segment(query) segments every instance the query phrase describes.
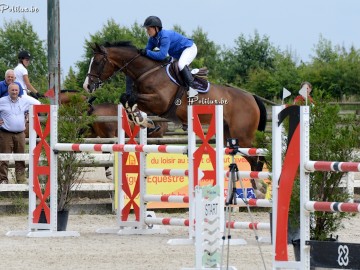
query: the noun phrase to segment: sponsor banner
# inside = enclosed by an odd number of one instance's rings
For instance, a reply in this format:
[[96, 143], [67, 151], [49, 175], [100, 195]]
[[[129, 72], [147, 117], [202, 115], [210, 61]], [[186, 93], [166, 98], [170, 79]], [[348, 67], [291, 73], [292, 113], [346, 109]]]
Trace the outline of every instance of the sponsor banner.
[[[188, 196], [188, 176], [167, 176], [148, 176], [146, 179], [146, 194], [163, 195], [167, 195]], [[188, 169], [188, 159], [186, 155], [180, 154], [148, 153], [146, 160], [146, 167], [154, 169]], [[188, 203], [174, 203], [152, 202], [147, 204], [147, 208], [184, 208], [188, 207]], [[235, 161], [238, 167], [239, 171], [250, 171], [250, 167], [247, 161], [242, 156], [235, 156]], [[246, 198], [255, 198], [254, 190], [251, 186], [250, 179], [242, 179], [242, 183], [246, 193]], [[208, 156], [209, 155], [203, 155], [199, 169], [205, 171], [214, 169]], [[132, 191], [135, 185], [137, 174], [129, 173], [125, 175]], [[117, 154], [115, 154], [114, 163], [114, 167], [115, 187], [118, 187], [118, 163]], [[231, 161], [231, 156], [224, 156], [224, 170], [228, 172]], [[137, 161], [134, 153], [130, 153], [126, 164], [136, 165]], [[239, 182], [236, 183], [238, 198], [243, 198], [244, 194]], [[212, 179], [203, 179], [199, 182], [201, 186], [212, 184]], [[225, 183], [224, 194], [226, 198], [227, 188], [228, 179], [224, 178]], [[266, 196], [268, 200], [272, 197], [269, 191]], [[271, 182], [267, 179], [263, 180], [267, 185]], [[118, 192], [115, 188], [115, 199], [117, 196]], [[128, 198], [124, 197], [125, 203], [128, 201]], [[117, 199], [115, 201], [115, 206], [117, 209]], [[139, 197], [135, 199], [139, 202]]]

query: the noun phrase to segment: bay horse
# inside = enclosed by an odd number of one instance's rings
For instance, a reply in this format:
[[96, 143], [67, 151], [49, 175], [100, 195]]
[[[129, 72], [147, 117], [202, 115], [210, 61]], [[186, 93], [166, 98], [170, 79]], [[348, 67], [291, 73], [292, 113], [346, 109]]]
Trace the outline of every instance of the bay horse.
[[[156, 61], [140, 54], [139, 49], [134, 46], [128, 41], [121, 41], [114, 43], [106, 43], [103, 45], [96, 44], [92, 46], [93, 52], [93, 56], [90, 63], [88, 73], [84, 82], [84, 89], [91, 93], [104, 82], [113, 76], [116, 72], [122, 72], [133, 80], [134, 84], [133, 95], [129, 98], [135, 100], [140, 110], [150, 114], [154, 114], [167, 119], [187, 125], [187, 112], [188, 98], [186, 94], [187, 87], [178, 82], [174, 82], [169, 76], [166, 69], [168, 63], [163, 61]], [[203, 104], [204, 100], [208, 102], [217, 103], [223, 101], [226, 103], [223, 107], [224, 131], [224, 139], [231, 138], [238, 138], [239, 146], [244, 148], [251, 147], [257, 130], [264, 131], [266, 126], [267, 116], [266, 108], [260, 99], [255, 96], [232, 87], [214, 84], [211, 83], [208, 91], [199, 95], [199, 99], [188, 100], [190, 104]], [[250, 165], [252, 171], [261, 171], [264, 163], [264, 157], [260, 157], [244, 156]], [[265, 196], [258, 190], [255, 180], [251, 179], [252, 186], [258, 198]], [[206, 115], [202, 115], [199, 120], [206, 125], [210, 122], [212, 116]]]

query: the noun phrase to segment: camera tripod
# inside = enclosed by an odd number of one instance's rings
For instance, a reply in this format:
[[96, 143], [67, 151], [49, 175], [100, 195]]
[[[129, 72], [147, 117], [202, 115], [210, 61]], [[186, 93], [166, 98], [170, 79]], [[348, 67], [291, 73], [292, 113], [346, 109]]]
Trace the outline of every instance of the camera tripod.
[[[237, 195], [236, 182], [239, 181], [241, 188], [244, 192], [243, 193], [243, 198], [240, 199], [244, 201], [247, 208], [252, 224], [255, 223], [249, 206], [246, 192], [243, 184], [240, 180], [239, 170], [237, 165], [235, 161], [235, 155], [239, 153], [239, 147], [237, 139], [227, 139], [227, 147], [233, 150], [228, 154], [231, 155], [231, 163], [229, 166], [229, 173], [227, 195], [225, 203], [225, 213], [224, 218], [225, 216], [224, 227], [224, 234], [222, 238], [223, 241], [221, 258], [223, 258], [225, 242], [226, 237], [225, 234], [227, 228], [227, 268], [229, 265], [230, 241], [231, 237], [230, 231], [231, 217], [231, 212], [230, 207], [237, 206]], [[258, 240], [259, 238], [256, 231], [253, 226], [254, 232], [256, 241], [260, 250], [261, 251], [260, 245]], [[262, 253], [261, 254], [264, 264], [264, 259]], [[228, 217], [226, 217], [226, 213], [228, 213]]]

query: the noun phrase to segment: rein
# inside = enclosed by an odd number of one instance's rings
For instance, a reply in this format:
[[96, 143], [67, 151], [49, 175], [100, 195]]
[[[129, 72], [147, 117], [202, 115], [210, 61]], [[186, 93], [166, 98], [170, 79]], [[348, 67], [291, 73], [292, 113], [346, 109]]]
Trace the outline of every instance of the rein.
[[161, 64], [161, 65], [155, 67], [147, 71], [139, 76], [139, 77], [135, 80], [139, 82], [144, 78], [150, 74], [164, 67], [166, 65]]
[[[101, 71], [98, 75], [96, 74], [89, 73], [86, 75], [94, 77], [98, 80], [98, 82], [94, 82], [95, 85], [101, 85], [103, 82], [100, 78], [102, 74], [106, 62], [108, 62], [114, 67], [114, 71], [117, 67], [118, 68], [109, 78], [104, 81], [106, 81], [110, 79], [119, 72], [126, 70], [128, 66], [129, 65], [136, 59], [141, 55], [139, 53], [127, 62], [121, 67], [120, 67], [115, 64], [110, 60], [109, 60], [106, 52], [96, 52], [93, 54], [100, 54], [104, 56], [102, 62], [101, 67]], [[142, 74], [137, 78], [133, 81], [140, 81], [150, 74], [164, 67], [165, 66], [164, 64], [160, 64], [160, 65], [150, 69]]]

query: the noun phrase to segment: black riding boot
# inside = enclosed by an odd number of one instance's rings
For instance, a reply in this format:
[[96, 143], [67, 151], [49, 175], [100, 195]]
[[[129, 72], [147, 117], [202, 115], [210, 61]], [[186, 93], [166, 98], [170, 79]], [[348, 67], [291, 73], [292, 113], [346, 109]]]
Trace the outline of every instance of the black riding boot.
[[192, 75], [188, 66], [185, 66], [180, 72], [181, 75], [184, 80], [187, 87], [195, 89], [193, 82], [194, 82], [194, 79]]

